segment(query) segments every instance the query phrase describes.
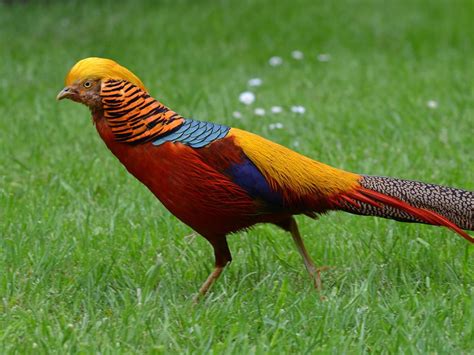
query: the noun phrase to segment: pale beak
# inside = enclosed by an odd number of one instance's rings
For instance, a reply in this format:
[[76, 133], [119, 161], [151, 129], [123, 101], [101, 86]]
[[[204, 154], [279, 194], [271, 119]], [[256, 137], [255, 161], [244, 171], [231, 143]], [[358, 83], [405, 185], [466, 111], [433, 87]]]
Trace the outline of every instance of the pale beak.
[[59, 92], [56, 98], [58, 100], [62, 100], [62, 99], [71, 97], [73, 94], [73, 92], [70, 87], [67, 86]]

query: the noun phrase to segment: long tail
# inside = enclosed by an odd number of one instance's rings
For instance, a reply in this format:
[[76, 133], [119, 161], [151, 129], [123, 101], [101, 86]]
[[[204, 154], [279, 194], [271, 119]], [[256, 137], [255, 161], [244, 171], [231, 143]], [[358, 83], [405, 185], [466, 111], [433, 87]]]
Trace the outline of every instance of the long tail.
[[359, 182], [361, 186], [356, 189], [337, 196], [335, 203], [337, 208], [354, 214], [376, 216], [407, 222], [417, 222], [448, 227], [470, 242], [474, 244], [474, 239], [463, 230], [474, 230], [474, 192], [414, 181], [404, 180], [386, 177], [368, 176], [362, 176]]

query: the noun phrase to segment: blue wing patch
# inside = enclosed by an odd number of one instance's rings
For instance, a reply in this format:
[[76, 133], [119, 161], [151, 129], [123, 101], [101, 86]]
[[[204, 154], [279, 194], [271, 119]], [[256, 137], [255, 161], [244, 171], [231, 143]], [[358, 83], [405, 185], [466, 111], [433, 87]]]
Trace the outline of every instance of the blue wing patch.
[[185, 119], [185, 122], [175, 130], [153, 141], [152, 144], [157, 146], [167, 142], [179, 142], [194, 148], [201, 148], [209, 144], [218, 139], [225, 137], [229, 131], [230, 127], [218, 124], [207, 122], [203, 122], [190, 119]]
[[244, 189], [254, 198], [259, 198], [274, 206], [283, 206], [283, 200], [281, 194], [271, 188], [267, 180], [260, 171], [249, 159], [245, 157], [242, 162], [233, 164], [228, 168], [227, 172], [231, 177], [235, 183]]

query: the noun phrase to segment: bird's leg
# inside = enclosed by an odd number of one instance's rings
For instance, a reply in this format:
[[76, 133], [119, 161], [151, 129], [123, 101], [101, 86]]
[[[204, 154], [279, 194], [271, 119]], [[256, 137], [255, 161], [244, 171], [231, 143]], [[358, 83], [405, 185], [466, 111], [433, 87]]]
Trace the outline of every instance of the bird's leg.
[[224, 269], [224, 266], [216, 266], [214, 269], [200, 288], [197, 297], [196, 296], [194, 300], [198, 302], [199, 298], [204, 296], [215, 281], [217, 280]]
[[320, 272], [322, 269], [316, 267], [310, 256], [306, 250], [304, 243], [302, 239], [295, 219], [292, 216], [287, 229], [290, 232], [298, 250], [303, 259], [306, 268], [312, 279], [314, 283], [315, 288], [319, 291], [321, 291], [322, 287], [320, 275]]
[[198, 294], [194, 297], [194, 302], [197, 303], [201, 297], [204, 297], [210, 288], [219, 277], [227, 264], [229, 264], [232, 260], [231, 254], [227, 243], [226, 236], [221, 236], [223, 237], [212, 239], [208, 239], [212, 245], [214, 249], [215, 259], [215, 268], [208, 277], [199, 290]]

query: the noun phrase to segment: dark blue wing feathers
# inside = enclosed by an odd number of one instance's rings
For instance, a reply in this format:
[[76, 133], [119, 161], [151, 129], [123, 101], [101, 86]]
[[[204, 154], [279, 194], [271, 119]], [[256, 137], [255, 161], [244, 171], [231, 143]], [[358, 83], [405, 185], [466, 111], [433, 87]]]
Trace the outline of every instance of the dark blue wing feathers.
[[267, 180], [256, 166], [246, 157], [242, 161], [231, 165], [226, 172], [232, 179], [235, 183], [247, 191], [251, 197], [262, 200], [275, 207], [282, 206], [283, 202], [281, 194], [271, 188]]

